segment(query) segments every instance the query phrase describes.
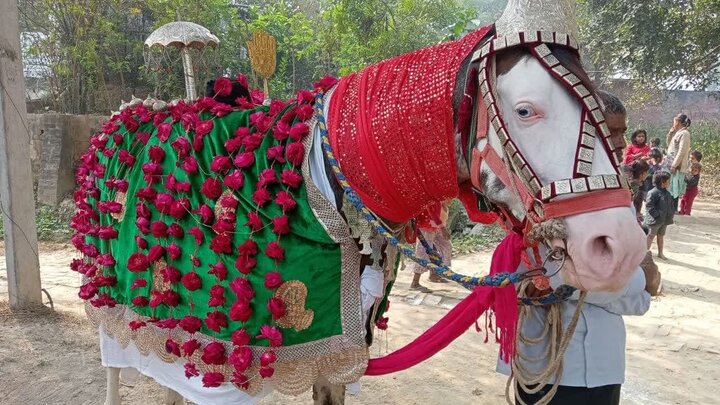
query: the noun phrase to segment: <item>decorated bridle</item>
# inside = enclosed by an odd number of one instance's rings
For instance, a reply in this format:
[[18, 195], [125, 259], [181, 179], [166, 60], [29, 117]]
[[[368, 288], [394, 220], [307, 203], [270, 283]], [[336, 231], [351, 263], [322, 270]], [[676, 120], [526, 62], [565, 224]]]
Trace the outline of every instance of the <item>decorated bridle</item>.
[[[480, 193], [484, 192], [480, 174], [483, 161], [506, 187], [516, 192], [520, 198], [527, 215], [523, 225], [526, 236], [536, 226], [549, 220], [608, 208], [630, 206], [630, 195], [627, 183], [619, 168], [619, 162], [613, 152], [601, 105], [595, 95], [584, 85], [579, 77], [568, 70], [552, 52], [548, 44], [553, 44], [578, 50], [577, 42], [567, 33], [534, 31], [530, 32], [517, 32], [507, 35], [490, 37], [473, 55], [472, 62], [477, 65], [479, 88], [476, 98], [475, 123], [475, 137], [471, 141], [469, 161], [472, 186]], [[582, 104], [582, 123], [578, 136], [572, 177], [543, 184], [517, 146], [503, 119], [497, 103], [495, 57], [502, 50], [520, 46], [524, 47]], [[598, 143], [605, 148], [615, 170], [614, 174], [592, 175], [595, 150]], [[491, 124], [502, 145], [501, 157], [488, 141], [481, 150], [477, 144], [487, 138]], [[516, 227], [520, 221], [505, 209], [498, 213], [503, 220], [511, 221]]]

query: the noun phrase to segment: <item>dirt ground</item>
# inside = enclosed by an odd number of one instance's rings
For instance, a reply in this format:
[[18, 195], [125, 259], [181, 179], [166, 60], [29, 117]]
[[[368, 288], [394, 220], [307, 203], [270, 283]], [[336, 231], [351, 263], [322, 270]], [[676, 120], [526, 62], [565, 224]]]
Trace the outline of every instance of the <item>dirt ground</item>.
[[[717, 395], [712, 389], [720, 380], [720, 202], [697, 201], [693, 217], [676, 217], [676, 225], [669, 228], [666, 253], [670, 260], [659, 262], [664, 281], [664, 294], [652, 302], [650, 312], [642, 317], [627, 317], [627, 379], [622, 391], [622, 404], [698, 404], [717, 403]], [[55, 310], [10, 311], [7, 304], [7, 284], [4, 256], [0, 256], [0, 404], [103, 404], [105, 390], [104, 371], [100, 365], [97, 332], [87, 321], [76, 293], [80, 280], [67, 266], [75, 254], [70, 246], [61, 244], [43, 244], [41, 250], [42, 283], [54, 300]], [[350, 404], [502, 404], [505, 378], [494, 372], [497, 349], [495, 343], [483, 344], [484, 336], [470, 330], [435, 357], [412, 369], [389, 376], [362, 378], [362, 393], [347, 400]], [[402, 271], [393, 293], [389, 330], [370, 351], [374, 357], [401, 347], [420, 334], [466, 294], [460, 287], [444, 285], [432, 294], [408, 293], [410, 271]], [[144, 377], [134, 388], [121, 388], [121, 394], [126, 404], [162, 404], [162, 388]], [[490, 251], [456, 259], [453, 267], [462, 272], [481, 274], [487, 271]], [[274, 394], [263, 400], [263, 404], [311, 403], [311, 392], [295, 398]]]

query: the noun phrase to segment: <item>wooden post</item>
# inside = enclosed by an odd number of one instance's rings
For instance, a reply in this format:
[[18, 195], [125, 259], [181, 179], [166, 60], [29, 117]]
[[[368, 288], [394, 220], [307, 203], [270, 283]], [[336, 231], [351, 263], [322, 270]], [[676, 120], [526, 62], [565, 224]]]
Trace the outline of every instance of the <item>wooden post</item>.
[[25, 88], [21, 57], [17, 1], [0, 1], [0, 200], [3, 213], [5, 247], [8, 277], [8, 285], [10, 306], [14, 308], [42, 305], [35, 213], [32, 172], [29, 152], [31, 148], [30, 137], [26, 124]]

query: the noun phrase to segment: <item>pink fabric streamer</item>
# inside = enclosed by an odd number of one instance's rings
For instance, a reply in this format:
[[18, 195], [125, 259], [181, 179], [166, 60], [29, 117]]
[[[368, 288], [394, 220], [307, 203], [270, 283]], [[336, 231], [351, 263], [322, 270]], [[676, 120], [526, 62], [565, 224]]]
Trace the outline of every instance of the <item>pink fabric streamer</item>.
[[[517, 298], [514, 285], [504, 287], [476, 287], [473, 292], [428, 330], [406, 346], [381, 358], [370, 359], [365, 375], [383, 375], [407, 369], [431, 357], [447, 346], [474, 324], [483, 313], [489, 308], [494, 311], [500, 346], [500, 355], [504, 362], [510, 362], [514, 353], [514, 341], [518, 315]], [[514, 271], [519, 267], [524, 246], [523, 238], [515, 233], [511, 233], [503, 239], [493, 253], [490, 274]]]

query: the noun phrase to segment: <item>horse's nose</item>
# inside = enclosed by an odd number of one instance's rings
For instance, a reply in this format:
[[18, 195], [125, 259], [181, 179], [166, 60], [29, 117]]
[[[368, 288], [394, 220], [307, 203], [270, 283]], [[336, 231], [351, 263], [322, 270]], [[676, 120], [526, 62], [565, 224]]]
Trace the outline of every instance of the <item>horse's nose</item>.
[[567, 232], [568, 237], [567, 242], [568, 252], [573, 262], [580, 287], [589, 290], [618, 290], [624, 286], [637, 268], [646, 253], [646, 240], [643, 232], [631, 210], [626, 208], [612, 208], [573, 216], [566, 218]]

